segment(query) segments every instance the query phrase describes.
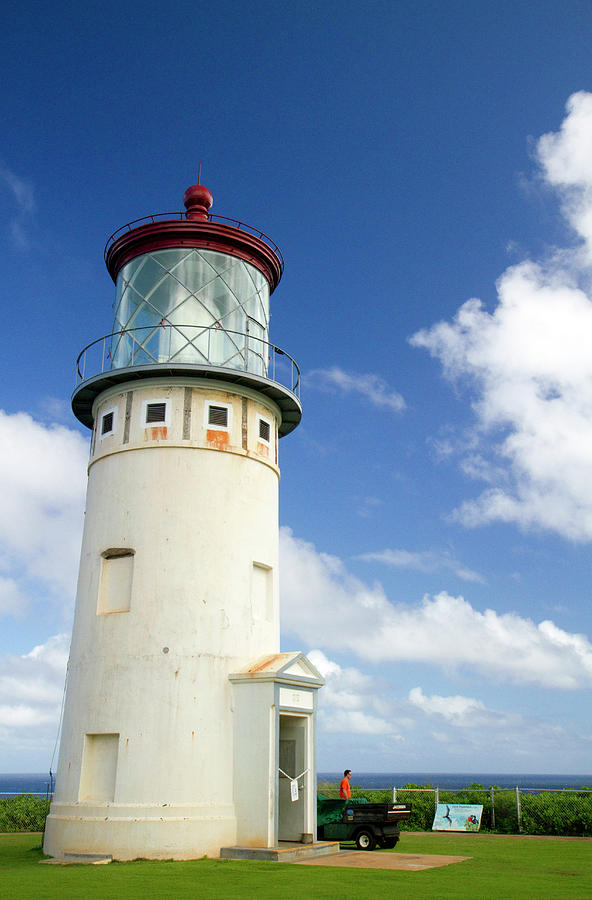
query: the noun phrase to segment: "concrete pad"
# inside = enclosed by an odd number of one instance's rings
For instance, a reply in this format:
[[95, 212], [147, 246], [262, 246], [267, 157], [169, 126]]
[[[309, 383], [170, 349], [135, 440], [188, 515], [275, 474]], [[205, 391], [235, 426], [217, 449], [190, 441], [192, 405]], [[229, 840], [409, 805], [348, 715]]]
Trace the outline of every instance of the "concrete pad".
[[407, 854], [396, 852], [372, 851], [342, 851], [338, 854], [309, 860], [295, 860], [292, 864], [324, 866], [385, 869], [417, 871], [444, 866], [464, 861], [472, 857], [418, 854]]
[[281, 842], [279, 846], [265, 848], [242, 846], [225, 847], [220, 849], [219, 855], [221, 859], [241, 860], [243, 859], [282, 862], [292, 862], [298, 860], [311, 859], [329, 854], [338, 854], [340, 850], [338, 841], [332, 842], [315, 842], [304, 844], [300, 842]]

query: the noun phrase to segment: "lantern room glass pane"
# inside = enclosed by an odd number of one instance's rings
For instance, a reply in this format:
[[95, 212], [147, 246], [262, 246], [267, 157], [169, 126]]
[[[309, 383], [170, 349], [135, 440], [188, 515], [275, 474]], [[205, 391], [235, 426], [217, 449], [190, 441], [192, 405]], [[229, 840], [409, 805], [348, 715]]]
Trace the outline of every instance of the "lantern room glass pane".
[[227, 367], [266, 376], [268, 356], [269, 285], [263, 274], [254, 266], [235, 257], [214, 251], [192, 248], [175, 248], [142, 255], [129, 262], [120, 272], [117, 280], [113, 340], [111, 350], [111, 368], [160, 363], [186, 363]]

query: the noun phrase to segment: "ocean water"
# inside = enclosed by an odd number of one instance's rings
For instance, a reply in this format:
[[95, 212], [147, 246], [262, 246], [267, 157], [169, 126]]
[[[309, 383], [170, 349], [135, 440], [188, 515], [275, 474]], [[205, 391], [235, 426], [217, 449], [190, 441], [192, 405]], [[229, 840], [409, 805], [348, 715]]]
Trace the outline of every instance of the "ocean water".
[[44, 796], [51, 790], [49, 773], [19, 773], [15, 774], [0, 774], [0, 796], [5, 796], [6, 794], [25, 793], [32, 793]]
[[[466, 788], [472, 783], [477, 783], [487, 787], [494, 786], [511, 789], [517, 786], [524, 789], [578, 789], [586, 786], [592, 789], [592, 775], [523, 774], [459, 773], [368, 773], [352, 771], [352, 786], [370, 789], [401, 787], [408, 783], [428, 785], [442, 789], [459, 789]], [[48, 773], [20, 773], [18, 774], [0, 774], [0, 796], [11, 794], [29, 792], [45, 796], [50, 789], [50, 778]], [[342, 772], [318, 772], [318, 782], [338, 782], [342, 776]]]
[[[530, 774], [519, 773], [515, 774], [477, 773], [472, 774], [458, 773], [427, 773], [423, 772], [385, 773], [365, 773], [352, 770], [351, 785], [367, 789], [401, 787], [409, 783], [443, 789], [457, 789], [468, 788], [471, 783], [476, 783], [488, 788], [492, 786], [507, 789], [518, 787], [525, 789], [542, 788], [558, 790], [563, 789], [578, 789], [586, 786], [592, 788], [592, 775]], [[318, 782], [329, 781], [333, 782], [341, 780], [342, 772], [336, 773], [318, 772]]]

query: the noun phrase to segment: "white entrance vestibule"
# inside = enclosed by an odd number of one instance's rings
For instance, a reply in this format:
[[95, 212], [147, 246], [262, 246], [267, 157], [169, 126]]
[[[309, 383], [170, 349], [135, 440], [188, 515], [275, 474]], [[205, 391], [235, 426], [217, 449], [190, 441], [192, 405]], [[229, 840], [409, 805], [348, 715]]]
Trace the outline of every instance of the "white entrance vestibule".
[[320, 674], [301, 652], [275, 654], [262, 658], [244, 670], [228, 676], [234, 687], [234, 791], [237, 822], [237, 846], [276, 847], [280, 841], [310, 843], [316, 839], [316, 774], [314, 741], [317, 692], [324, 682]]

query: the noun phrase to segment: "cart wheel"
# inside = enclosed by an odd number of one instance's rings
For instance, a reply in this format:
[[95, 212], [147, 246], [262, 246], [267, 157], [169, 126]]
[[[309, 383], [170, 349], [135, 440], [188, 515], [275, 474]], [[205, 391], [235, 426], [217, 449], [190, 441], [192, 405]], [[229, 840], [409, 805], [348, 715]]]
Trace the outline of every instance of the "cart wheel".
[[359, 850], [364, 850], [371, 851], [375, 849], [376, 845], [376, 838], [372, 830], [363, 829], [358, 832], [356, 836], [356, 845]]
[[381, 844], [382, 847], [386, 849], [393, 849], [397, 843], [399, 839], [398, 837], [393, 837], [391, 838], [383, 838]]

